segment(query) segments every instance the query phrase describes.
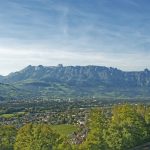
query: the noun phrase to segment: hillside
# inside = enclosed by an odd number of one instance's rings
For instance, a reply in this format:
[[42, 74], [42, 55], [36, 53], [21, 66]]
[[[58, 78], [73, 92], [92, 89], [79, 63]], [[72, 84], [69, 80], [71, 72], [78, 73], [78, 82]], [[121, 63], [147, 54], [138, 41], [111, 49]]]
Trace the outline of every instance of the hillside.
[[[62, 65], [46, 67], [41, 65], [37, 66], [32, 66], [30, 65], [22, 70], [14, 73], [10, 73], [9, 75], [5, 76], [0, 76], [0, 82], [17, 88], [16, 92], [14, 97], [21, 94], [24, 97], [42, 97], [61, 96], [65, 97], [67, 96], [71, 97], [76, 96], [84, 97], [85, 96], [100, 97], [131, 98], [135, 98], [150, 97], [149, 88], [150, 90], [150, 72], [147, 68], [143, 71], [133, 72], [127, 72], [116, 69], [111, 67], [109, 68], [101, 66], [62, 66]], [[0, 91], [5, 89], [0, 86]], [[4, 92], [7, 93], [7, 87]]]

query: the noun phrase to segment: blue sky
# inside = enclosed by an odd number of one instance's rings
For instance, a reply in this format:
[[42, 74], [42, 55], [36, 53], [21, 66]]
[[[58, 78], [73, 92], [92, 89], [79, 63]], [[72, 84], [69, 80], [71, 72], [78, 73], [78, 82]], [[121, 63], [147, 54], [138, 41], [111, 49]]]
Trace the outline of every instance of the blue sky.
[[150, 0], [1, 0], [0, 7], [0, 74], [4, 75], [14, 71], [19, 70], [28, 65], [37, 65], [41, 64], [47, 66], [56, 65], [61, 63], [65, 65], [95, 65], [110, 66], [125, 70], [142, 70], [145, 68], [150, 68]]

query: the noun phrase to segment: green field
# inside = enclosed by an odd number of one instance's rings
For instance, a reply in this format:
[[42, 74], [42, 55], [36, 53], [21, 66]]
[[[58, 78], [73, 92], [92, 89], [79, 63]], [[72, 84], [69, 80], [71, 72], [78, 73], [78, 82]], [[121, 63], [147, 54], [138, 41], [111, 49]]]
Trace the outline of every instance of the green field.
[[5, 114], [1, 114], [0, 117], [5, 118], [10, 118], [17, 117], [21, 116], [25, 114], [25, 112], [16, 112], [18, 113]]
[[16, 116], [15, 114], [3, 114], [1, 115], [0, 116], [0, 117], [7, 118], [12, 118]]
[[77, 127], [73, 125], [61, 124], [63, 125], [52, 125], [51, 128], [61, 135], [63, 136], [67, 136], [77, 130]]

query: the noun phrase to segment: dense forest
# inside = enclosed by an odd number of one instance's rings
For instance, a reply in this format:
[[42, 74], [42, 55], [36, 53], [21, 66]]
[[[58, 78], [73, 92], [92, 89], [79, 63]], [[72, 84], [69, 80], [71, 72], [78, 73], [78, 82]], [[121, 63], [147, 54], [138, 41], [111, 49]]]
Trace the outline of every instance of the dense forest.
[[51, 127], [51, 125], [44, 123], [30, 123], [26, 124], [19, 128], [14, 127], [9, 125], [0, 125], [0, 148], [3, 150], [65, 150], [109, 150], [126, 150], [130, 149], [147, 142], [150, 141], [150, 107], [147, 105], [120, 104], [107, 109], [103, 107], [94, 108], [90, 110], [90, 112], [87, 117], [85, 124], [81, 124], [77, 126], [75, 131], [69, 135], [61, 134], [55, 129]]

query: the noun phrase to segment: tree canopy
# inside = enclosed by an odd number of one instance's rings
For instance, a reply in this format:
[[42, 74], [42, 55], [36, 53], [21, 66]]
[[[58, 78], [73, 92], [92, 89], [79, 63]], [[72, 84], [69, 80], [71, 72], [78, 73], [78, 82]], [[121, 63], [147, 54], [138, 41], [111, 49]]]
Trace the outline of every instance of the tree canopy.
[[85, 148], [89, 150], [126, 150], [135, 146], [143, 143], [149, 140], [150, 140], [150, 112], [150, 108], [142, 105], [136, 105], [138, 106], [128, 104], [124, 104], [122, 105], [117, 105], [112, 108], [111, 115], [110, 114], [108, 118], [108, 114], [103, 112], [103, 109], [97, 109], [91, 110], [88, 126], [89, 128], [89, 133], [87, 137], [85, 142], [82, 143], [81, 148], [81, 149]]
[[15, 141], [16, 133], [17, 132], [16, 128], [15, 128], [12, 126], [7, 126], [9, 125], [3, 126], [5, 125], [2, 126], [1, 124], [0, 129], [0, 149], [5, 150], [12, 150], [13, 149], [13, 145]]
[[28, 124], [24, 126], [19, 130], [16, 138], [16, 142], [14, 148], [16, 150], [50, 150], [57, 149], [59, 145], [62, 141], [59, 134], [55, 133], [50, 127], [49, 125], [43, 124]]

